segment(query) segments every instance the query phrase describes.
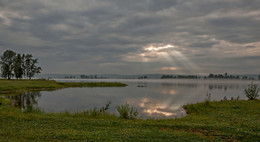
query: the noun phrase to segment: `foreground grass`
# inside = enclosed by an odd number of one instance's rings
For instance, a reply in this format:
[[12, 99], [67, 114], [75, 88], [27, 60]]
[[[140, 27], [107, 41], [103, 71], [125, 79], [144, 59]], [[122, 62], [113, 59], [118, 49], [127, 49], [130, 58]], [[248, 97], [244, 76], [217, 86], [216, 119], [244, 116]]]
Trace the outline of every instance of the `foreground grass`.
[[91, 116], [87, 116], [83, 113], [71, 114], [67, 113], [55, 114], [46, 114], [41, 112], [35, 111], [25, 113], [13, 107], [8, 106], [9, 102], [10, 101], [2, 98], [0, 101], [3, 105], [0, 105], [0, 141], [259, 141], [260, 139], [260, 101], [239, 101], [237, 100], [192, 104], [185, 107], [189, 114], [185, 117], [180, 119], [156, 120], [143, 120], [139, 119], [127, 120], [121, 119], [113, 115], [107, 114], [103, 114], [95, 117]]
[[89, 83], [80, 83], [72, 82], [74, 83], [66, 82], [57, 82], [53, 80], [35, 79], [37, 80], [12, 80], [0, 79], [0, 94], [9, 94], [15, 92], [33, 91], [46, 90], [51, 90], [69, 87], [122, 87], [126, 86], [125, 84], [114, 82], [107, 82]]

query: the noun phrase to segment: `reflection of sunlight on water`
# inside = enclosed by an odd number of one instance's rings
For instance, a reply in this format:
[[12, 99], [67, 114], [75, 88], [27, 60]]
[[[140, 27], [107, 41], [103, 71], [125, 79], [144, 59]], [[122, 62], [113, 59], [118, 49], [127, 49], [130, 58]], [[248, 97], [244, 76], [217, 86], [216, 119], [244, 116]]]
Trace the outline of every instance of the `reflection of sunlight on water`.
[[148, 108], [143, 111], [144, 113], [148, 113], [150, 115], [156, 114], [160, 114], [166, 116], [167, 117], [176, 115], [176, 113], [166, 112], [161, 111], [161, 110], [160, 106], [155, 106], [155, 108]]
[[155, 103], [155, 101], [147, 98], [143, 98], [140, 103], [139, 106], [139, 107], [143, 108], [143, 113], [147, 114], [151, 116], [156, 116], [156, 115], [168, 117], [172, 116], [176, 116], [178, 114], [173, 112], [180, 109], [179, 107], [169, 107], [169, 105], [165, 104], [163, 104]]
[[161, 90], [161, 94], [166, 95], [175, 95], [177, 92], [175, 90], [168, 88], [167, 89], [163, 89]]

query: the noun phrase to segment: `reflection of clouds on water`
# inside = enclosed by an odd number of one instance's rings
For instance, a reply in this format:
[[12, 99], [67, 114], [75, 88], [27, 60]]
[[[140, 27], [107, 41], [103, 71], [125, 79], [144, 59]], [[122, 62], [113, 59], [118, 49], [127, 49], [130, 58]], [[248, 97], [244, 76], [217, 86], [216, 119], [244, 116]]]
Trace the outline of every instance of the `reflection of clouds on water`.
[[[157, 87], [152, 87], [148, 88], [150, 89], [150, 91], [160, 94], [165, 95], [174, 95], [178, 93], [179, 92], [175, 89], [176, 87], [171, 86], [173, 85], [165, 85], [167, 86], [163, 86], [159, 88]], [[167, 82], [166, 84], [168, 84]]]
[[[159, 104], [154, 102], [156, 101], [147, 98], [143, 98], [145, 99], [142, 99], [139, 105], [142, 109], [143, 107], [143, 113], [146, 113], [150, 115], [150, 116], [153, 115], [153, 116], [157, 114], [166, 116], [167, 117], [176, 115], [177, 114], [172, 112], [168, 109], [170, 109], [168, 105], [166, 104]], [[176, 108], [179, 109], [179, 108], [180, 107]]]
[[166, 95], [175, 95], [177, 92], [173, 89], [162, 89], [161, 92], [161, 94]]
[[141, 116], [139, 117], [146, 118], [171, 118], [178, 117], [182, 116], [186, 114], [183, 108], [179, 105], [172, 102], [168, 100], [163, 101], [161, 100], [149, 98], [144, 98], [140, 99], [129, 99], [127, 102], [132, 105], [135, 106], [136, 106], [140, 109], [138, 109]]

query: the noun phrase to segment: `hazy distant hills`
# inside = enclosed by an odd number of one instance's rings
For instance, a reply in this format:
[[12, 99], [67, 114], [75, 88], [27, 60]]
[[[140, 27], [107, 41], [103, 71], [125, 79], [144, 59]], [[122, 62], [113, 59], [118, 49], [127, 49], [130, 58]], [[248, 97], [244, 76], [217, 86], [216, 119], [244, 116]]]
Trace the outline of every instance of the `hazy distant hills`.
[[[162, 76], [166, 74], [146, 74], [132, 75], [128, 75], [110, 74], [40, 74], [35, 76], [37, 78], [53, 79], [51, 78], [63, 79], [67, 78], [68, 79], [104, 79], [104, 78], [111, 79], [161, 79]], [[246, 76], [246, 77], [250, 78], [259, 79], [260, 74], [241, 74], [239, 75], [233, 75], [235, 76], [239, 76], [240, 78], [240, 79]], [[199, 75], [195, 75], [199, 78], [203, 78], [206, 76]], [[170, 75], [176, 77], [180, 75], [174, 74], [170, 74]], [[185, 75], [183, 76], [187, 76], [189, 75]], [[206, 77], [208, 77], [207, 75]]]
[[160, 79], [162, 75], [163, 74], [149, 74], [133, 75], [126, 75], [110, 74], [85, 74], [87, 75], [81, 74], [40, 74], [35, 76], [37, 77], [35, 78], [74, 78], [79, 79], [85, 77], [83, 76], [87, 76], [89, 78], [94, 78], [101, 79], [99, 78], [116, 79], [136, 79], [144, 77], [146, 78], [153, 79]]

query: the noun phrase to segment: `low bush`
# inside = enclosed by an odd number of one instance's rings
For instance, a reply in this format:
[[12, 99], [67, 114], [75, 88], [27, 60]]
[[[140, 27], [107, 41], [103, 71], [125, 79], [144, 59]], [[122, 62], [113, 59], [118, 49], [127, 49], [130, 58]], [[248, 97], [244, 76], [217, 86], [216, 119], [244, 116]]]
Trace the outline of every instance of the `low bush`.
[[206, 96], [208, 97], [205, 99], [205, 104], [206, 106], [210, 106], [211, 97], [211, 93], [208, 93], [208, 91]]
[[111, 103], [112, 102], [108, 102], [105, 107], [103, 107], [99, 109], [96, 108], [96, 107], [92, 109], [87, 110], [83, 112], [86, 116], [97, 117], [106, 113], [107, 109], [108, 110]]
[[119, 112], [120, 116], [120, 118], [127, 119], [132, 119], [136, 118], [138, 114], [138, 110], [133, 108], [134, 107], [130, 107], [129, 104], [125, 103], [127, 104], [123, 105], [117, 106], [117, 111]]
[[259, 95], [258, 94], [260, 89], [257, 85], [252, 82], [247, 86], [249, 87], [245, 89], [244, 92], [246, 96], [249, 100], [256, 100]]

